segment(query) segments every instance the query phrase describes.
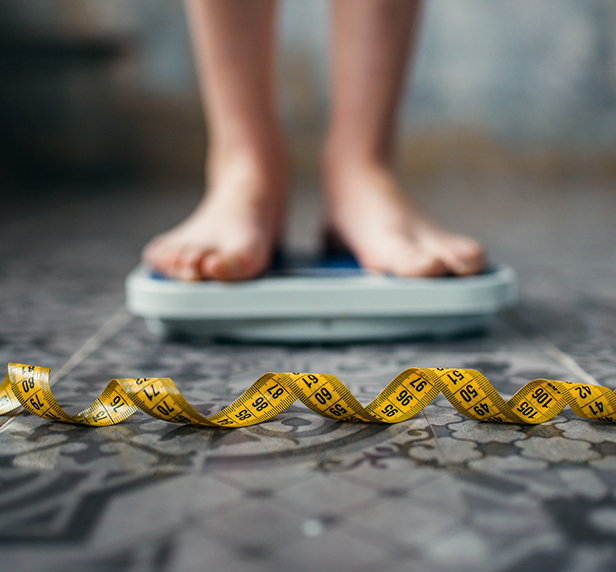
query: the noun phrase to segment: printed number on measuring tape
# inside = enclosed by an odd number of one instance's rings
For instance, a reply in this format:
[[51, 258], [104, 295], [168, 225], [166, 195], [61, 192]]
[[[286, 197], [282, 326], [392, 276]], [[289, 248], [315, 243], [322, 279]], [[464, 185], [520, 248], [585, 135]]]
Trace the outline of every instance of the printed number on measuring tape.
[[282, 412], [298, 399], [317, 414], [331, 419], [350, 422], [395, 423], [407, 420], [423, 409], [441, 393], [460, 412], [474, 420], [522, 424], [537, 424], [553, 418], [567, 405], [580, 417], [613, 422], [616, 418], [616, 394], [606, 387], [542, 379], [529, 382], [506, 402], [487, 379], [477, 370], [448, 368], [410, 368], [401, 373], [368, 405], [362, 406], [339, 379], [332, 375], [315, 373], [267, 373], [260, 377], [238, 398], [219, 412], [208, 417], [202, 415], [188, 403], [170, 378], [132, 378], [111, 380], [94, 403], [74, 415], [69, 415], [55, 401], [50, 388], [50, 370], [42, 367], [10, 363], [6, 377], [0, 386], [0, 416], [21, 407], [30, 413], [49, 420], [93, 426], [105, 426], [117, 424], [140, 410], [155, 418], [176, 423], [213, 427], [237, 428], [262, 423]]

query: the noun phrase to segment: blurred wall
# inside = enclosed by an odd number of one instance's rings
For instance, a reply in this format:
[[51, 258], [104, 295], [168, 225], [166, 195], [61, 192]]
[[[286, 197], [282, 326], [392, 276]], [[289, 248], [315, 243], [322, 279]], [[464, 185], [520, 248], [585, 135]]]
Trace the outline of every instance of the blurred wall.
[[[402, 148], [400, 163], [403, 168], [414, 174], [431, 174], [450, 168], [484, 172], [529, 172], [533, 174], [567, 174], [575, 171], [610, 176], [616, 175], [616, 3], [608, 0], [427, 0], [413, 69], [409, 71], [399, 125]], [[288, 121], [293, 115], [302, 117], [302, 100], [313, 109], [313, 125], [320, 125], [327, 103], [327, 0], [286, 0], [282, 15], [283, 63], [283, 92]], [[310, 82], [304, 77], [306, 68], [311, 76]], [[316, 93], [308, 94], [308, 87], [316, 88]], [[298, 83], [305, 94], [297, 94]]]
[[[400, 120], [401, 166], [412, 172], [430, 173], [451, 165], [477, 171], [496, 170], [588, 169], [613, 174], [616, 128], [616, 2], [606, 0], [428, 0], [413, 73], [409, 75]], [[205, 136], [181, 0], [3, 0], [0, 4], [0, 65], [7, 80], [2, 90], [0, 120], [3, 132], [0, 171], [28, 170], [35, 157], [42, 166], [65, 165], [67, 171], [119, 169], [154, 177], [163, 176], [191, 178], [200, 176]], [[280, 98], [298, 169], [312, 172], [327, 113], [328, 0], [283, 0], [280, 17]]]

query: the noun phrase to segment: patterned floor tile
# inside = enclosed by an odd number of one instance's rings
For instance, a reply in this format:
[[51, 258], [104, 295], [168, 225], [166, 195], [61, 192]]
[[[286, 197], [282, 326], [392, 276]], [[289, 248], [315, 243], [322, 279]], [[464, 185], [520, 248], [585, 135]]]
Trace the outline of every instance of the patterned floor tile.
[[[610, 424], [579, 419], [568, 409], [541, 426], [495, 425], [467, 420], [441, 396], [416, 417], [397, 425], [347, 424], [324, 419], [298, 404], [263, 425], [231, 431], [177, 426], [137, 414], [119, 426], [95, 429], [55, 424], [22, 413], [0, 430], [0, 550], [3, 572], [63, 572], [68, 569], [138, 572], [188, 572], [213, 569], [245, 571], [320, 570], [454, 572], [602, 571], [610, 569], [616, 553], [616, 433]], [[220, 410], [266, 371], [319, 371], [336, 374], [363, 403], [368, 403], [398, 373], [407, 367], [464, 367], [481, 370], [505, 398], [534, 377], [578, 381], [589, 376], [610, 387], [616, 388], [616, 261], [613, 247], [616, 194], [595, 184], [567, 182], [557, 188], [527, 182], [499, 180], [464, 222], [445, 211], [443, 221], [462, 231], [475, 232], [487, 245], [494, 260], [514, 265], [520, 277], [521, 305], [496, 319], [487, 335], [444, 340], [412, 340], [400, 343], [297, 346], [218, 344], [158, 340], [135, 318], [82, 358], [53, 389], [59, 401], [72, 411], [89, 404], [112, 377], [171, 376], [188, 400], [205, 413]], [[73, 195], [52, 208], [33, 209], [0, 228], [0, 303], [0, 357], [59, 369], [123, 304], [123, 277], [136, 262], [139, 248], [153, 232], [181, 218], [196, 200], [198, 189], [180, 193], [172, 206], [165, 191], [131, 192], [120, 189], [95, 196]], [[455, 181], [432, 188], [423, 199], [429, 208], [462, 200], [465, 182]], [[575, 211], [577, 224], [561, 224]]]

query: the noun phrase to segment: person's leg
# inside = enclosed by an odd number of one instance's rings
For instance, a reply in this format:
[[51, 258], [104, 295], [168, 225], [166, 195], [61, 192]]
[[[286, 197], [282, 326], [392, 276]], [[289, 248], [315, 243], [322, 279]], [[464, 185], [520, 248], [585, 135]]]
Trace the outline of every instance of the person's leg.
[[483, 249], [471, 238], [451, 234], [439, 228], [406, 199], [391, 171], [389, 161], [397, 108], [404, 82], [406, 67], [417, 23], [421, 1], [415, 0], [334, 0], [334, 52], [332, 66], [333, 97], [330, 130], [324, 156], [324, 166], [330, 222], [333, 231], [355, 255], [364, 267], [403, 276], [431, 276], [449, 273], [472, 274], [482, 270], [484, 263]]
[[275, 103], [274, 36], [275, 0], [185, 0], [192, 36], [195, 59], [201, 82], [210, 135], [207, 164], [207, 191], [203, 200], [189, 217], [174, 229], [153, 239], [144, 250], [142, 256], [146, 264], [169, 276], [182, 279], [201, 279], [236, 280], [254, 277], [266, 269], [281, 228], [286, 188], [286, 155]]

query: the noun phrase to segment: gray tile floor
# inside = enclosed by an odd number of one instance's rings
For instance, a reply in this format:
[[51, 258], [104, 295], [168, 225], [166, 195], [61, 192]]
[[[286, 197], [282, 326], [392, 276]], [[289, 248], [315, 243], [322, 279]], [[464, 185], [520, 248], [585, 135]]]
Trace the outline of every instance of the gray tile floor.
[[[394, 426], [344, 424], [320, 418], [297, 404], [267, 424], [230, 431], [173, 426], [139, 414], [118, 426], [94, 429], [50, 423], [24, 414], [0, 419], [0, 550], [2, 571], [124, 570], [129, 571], [265, 570], [492, 571], [593, 571], [616, 570], [616, 426], [578, 419], [568, 410], [542, 426], [506, 426], [477, 423], [461, 416], [441, 397], [415, 418]], [[92, 400], [110, 378], [161, 374], [173, 378], [190, 401], [211, 412], [240, 394], [261, 373], [273, 370], [319, 371], [337, 374], [364, 403], [400, 371], [409, 366], [469, 366], [483, 371], [505, 396], [535, 377], [593, 381], [616, 389], [616, 193], [613, 185], [579, 181], [544, 183], [508, 180], [449, 180], [416, 187], [422, 203], [445, 223], [483, 239], [494, 259], [515, 266], [521, 279], [521, 303], [517, 309], [499, 317], [487, 336], [437, 342], [287, 347], [162, 342], [123, 312], [123, 280], [148, 237], [180, 218], [197, 198], [197, 190], [168, 189], [60, 192], [7, 205], [0, 215], [1, 304], [0, 359], [44, 365], [58, 372], [54, 393], [68, 409]], [[295, 196], [288, 242], [300, 249], [315, 239], [318, 205], [308, 188]]]

